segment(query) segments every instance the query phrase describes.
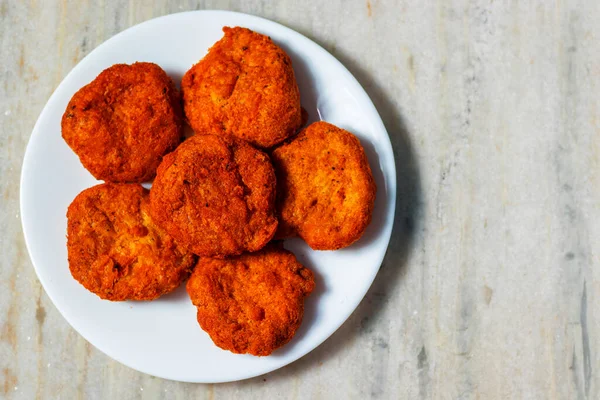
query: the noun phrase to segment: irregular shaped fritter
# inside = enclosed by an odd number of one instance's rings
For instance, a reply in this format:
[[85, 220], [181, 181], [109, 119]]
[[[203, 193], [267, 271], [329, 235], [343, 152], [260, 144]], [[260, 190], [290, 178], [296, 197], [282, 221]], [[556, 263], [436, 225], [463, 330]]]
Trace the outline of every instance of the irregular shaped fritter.
[[277, 206], [280, 219], [279, 229], [276, 236], [282, 238], [297, 235], [304, 239], [310, 247], [316, 250], [334, 250], [349, 246], [360, 238], [371, 219], [376, 192], [376, 187], [366, 155], [358, 139], [351, 133], [326, 122], [316, 122], [309, 126], [289, 142], [274, 150], [272, 154], [272, 159], [276, 170], [278, 183], [278, 197]]
[[68, 226], [68, 258], [71, 275], [87, 289], [102, 298], [115, 301], [128, 300], [152, 300], [177, 288], [184, 279], [188, 277], [195, 262], [196, 257], [177, 244], [174, 239], [151, 221], [149, 214], [149, 202], [148, 191], [138, 184], [116, 184], [106, 183], [89, 188], [80, 193], [73, 201], [67, 210]]
[[237, 139], [212, 135], [196, 135], [184, 141], [174, 152], [167, 155], [160, 166], [150, 194], [152, 217], [180, 243], [186, 245], [193, 253], [203, 256], [220, 258], [240, 254], [245, 251], [257, 251], [266, 245], [274, 235], [278, 224], [275, 214], [275, 199], [276, 179], [272, 164], [266, 154]]
[[197, 308], [197, 318], [201, 328], [207, 332], [218, 347], [236, 353], [247, 353], [259, 356], [268, 355], [291, 340], [302, 321], [304, 309], [304, 300], [314, 289], [314, 278], [311, 271], [300, 264], [292, 253], [274, 245], [269, 245], [261, 251], [223, 260], [204, 258], [200, 260], [187, 284], [187, 290], [193, 303]]
[[79, 90], [71, 99], [62, 118], [62, 137], [79, 157], [82, 164], [97, 179], [112, 182], [144, 182], [152, 179], [163, 155], [174, 150], [181, 141], [183, 120], [179, 94], [173, 82], [157, 64], [139, 62], [131, 65], [117, 64], [105, 70], [93, 81]]
[[267, 36], [239, 27], [223, 27], [224, 37], [213, 45], [206, 56], [186, 73], [181, 83], [185, 115], [191, 127], [198, 133], [210, 133], [220, 135], [233, 135], [261, 148], [270, 148], [296, 133], [302, 124], [300, 96], [290, 57]]

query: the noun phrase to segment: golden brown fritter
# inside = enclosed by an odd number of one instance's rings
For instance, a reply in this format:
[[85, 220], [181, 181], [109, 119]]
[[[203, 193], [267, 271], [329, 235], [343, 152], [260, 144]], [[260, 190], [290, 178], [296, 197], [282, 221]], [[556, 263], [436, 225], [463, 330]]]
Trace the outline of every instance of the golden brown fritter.
[[304, 239], [310, 247], [316, 250], [336, 250], [350, 245], [359, 239], [370, 222], [374, 205], [376, 186], [364, 150], [359, 141], [353, 134], [326, 122], [317, 122], [312, 124], [289, 142], [274, 150], [272, 154], [272, 159], [277, 173], [278, 189], [277, 207], [280, 220], [279, 229], [276, 236], [282, 238], [297, 235]]
[[245, 251], [257, 251], [267, 244], [276, 232], [277, 222], [274, 212], [276, 177], [268, 156], [241, 140], [213, 135], [195, 135], [185, 141], [173, 152], [164, 157], [151, 190], [151, 210], [153, 218], [180, 243], [187, 246], [193, 253], [203, 256], [220, 258], [231, 255], [238, 255]]
[[223, 260], [205, 258], [201, 259], [187, 284], [187, 290], [193, 303], [197, 308], [197, 318], [201, 328], [207, 332], [218, 347], [236, 353], [247, 353], [259, 356], [268, 355], [291, 340], [302, 321], [304, 309], [304, 300], [314, 289], [314, 278], [311, 271], [300, 264], [292, 253], [274, 245], [269, 245], [261, 251]]
[[185, 115], [191, 127], [198, 133], [210, 133], [220, 135], [233, 135], [261, 148], [270, 148], [296, 133], [302, 122], [299, 90], [295, 78], [290, 57], [268, 37], [244, 28], [223, 27], [224, 37], [212, 46], [207, 55], [186, 73], [181, 83]]
[[163, 155], [175, 149], [180, 142], [183, 134], [182, 127], [183, 121], [179, 94], [173, 82], [157, 64], [137, 62], [131, 65], [117, 64], [105, 70], [93, 81], [79, 90], [71, 99], [62, 118], [62, 136], [74, 152], [78, 155], [83, 166], [90, 171], [96, 179], [112, 182], [144, 182], [152, 179]]
[[152, 300], [177, 288], [184, 279], [188, 277], [195, 262], [196, 257], [177, 244], [169, 235], [153, 223], [149, 215], [149, 202], [148, 191], [138, 184], [116, 184], [106, 183], [89, 188], [80, 193], [73, 201], [67, 210], [68, 226], [68, 258], [71, 275], [87, 289], [102, 298], [115, 301], [128, 300]]

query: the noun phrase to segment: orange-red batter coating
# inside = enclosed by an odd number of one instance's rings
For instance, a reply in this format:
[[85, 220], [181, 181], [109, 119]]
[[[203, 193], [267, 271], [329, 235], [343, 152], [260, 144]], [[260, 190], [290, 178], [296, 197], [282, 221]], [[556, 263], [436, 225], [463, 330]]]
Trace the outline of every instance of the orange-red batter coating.
[[360, 238], [371, 220], [376, 192], [376, 187], [367, 158], [359, 141], [353, 134], [326, 122], [317, 122], [310, 125], [289, 142], [275, 149], [271, 155], [276, 170], [278, 183], [278, 197], [277, 206], [280, 219], [279, 229], [276, 236], [282, 238], [296, 235], [302, 237], [314, 250], [336, 250], [350, 245]]
[[131, 65], [123, 64], [114, 65], [104, 71], [90, 83], [82, 88], [72, 97], [62, 118], [62, 137], [78, 156], [84, 167], [89, 170], [96, 179], [112, 182], [144, 182], [152, 179], [163, 155], [175, 149], [181, 140], [183, 120], [179, 94], [173, 82], [157, 64], [139, 62]]
[[274, 213], [276, 181], [274, 170], [267, 155], [239, 139], [210, 135], [195, 135], [185, 141], [173, 152], [164, 157], [151, 190], [151, 211], [154, 219], [180, 243], [188, 247], [193, 253], [203, 256], [219, 258], [259, 250], [269, 242], [275, 233], [278, 223]]
[[302, 126], [302, 120], [299, 91], [295, 78], [290, 57], [268, 37], [245, 28], [236, 28], [224, 27], [224, 37], [213, 45], [206, 56], [186, 73], [181, 83], [185, 115], [191, 127], [198, 133], [209, 133], [221, 135], [233, 135], [261, 148], [269, 148], [281, 142], [295, 133]]
[[73, 201], [67, 210], [68, 226], [68, 238], [67, 242], [69, 266], [73, 277], [87, 289], [102, 298], [115, 301], [128, 300], [152, 300], [177, 288], [184, 279], [188, 277], [195, 262], [196, 257], [174, 242], [171, 236], [155, 225], [150, 218], [148, 210], [149, 206], [148, 191], [138, 184], [116, 184], [106, 183], [89, 188], [80, 193]]
[[269, 245], [261, 251], [223, 260], [206, 258], [201, 259], [187, 284], [187, 290], [193, 303], [197, 308], [197, 319], [202, 329], [206, 331], [217, 346], [235, 353], [247, 353], [258, 356], [266, 356], [290, 341], [301, 324], [304, 311], [304, 299], [313, 291], [315, 283], [312, 272], [298, 262], [292, 253], [274, 245]]

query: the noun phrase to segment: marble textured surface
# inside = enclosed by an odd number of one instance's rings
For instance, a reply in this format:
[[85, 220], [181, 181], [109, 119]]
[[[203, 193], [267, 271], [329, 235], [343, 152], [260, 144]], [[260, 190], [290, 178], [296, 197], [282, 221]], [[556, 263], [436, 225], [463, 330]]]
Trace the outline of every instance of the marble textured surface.
[[[600, 397], [600, 109], [600, 1], [535, 2], [464, 0], [434, 2], [386, 1], [148, 1], [31, 1], [0, 0], [0, 299], [0, 399], [105, 399], [262, 398], [595, 399]], [[19, 221], [19, 180], [22, 158], [34, 122], [54, 89], [74, 65], [98, 44], [129, 26], [162, 14], [201, 8], [232, 9], [262, 16], [289, 26], [323, 45], [346, 65], [368, 91], [388, 128], [397, 158], [399, 194], [396, 225], [386, 260], [370, 292], [349, 320], [325, 344], [292, 365], [259, 378], [221, 385], [184, 384], [158, 379], [131, 370], [97, 351], [74, 331], [54, 308], [37, 280], [26, 250]]]

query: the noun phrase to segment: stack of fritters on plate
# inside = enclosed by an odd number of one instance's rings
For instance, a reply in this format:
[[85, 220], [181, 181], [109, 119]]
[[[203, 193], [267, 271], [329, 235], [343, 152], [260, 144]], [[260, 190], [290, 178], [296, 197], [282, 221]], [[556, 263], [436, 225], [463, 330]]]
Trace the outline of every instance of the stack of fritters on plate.
[[[187, 291], [197, 310], [197, 320], [216, 345], [233, 352], [265, 356], [290, 341], [302, 322], [305, 298], [315, 289], [314, 275], [275, 239], [299, 236], [314, 250], [337, 250], [353, 244], [363, 235], [373, 212], [376, 188], [364, 150], [356, 136], [327, 122], [316, 122], [301, 130], [305, 119], [290, 57], [268, 37], [241, 27], [224, 28], [224, 37], [212, 46], [207, 55], [183, 75], [180, 95], [173, 82], [159, 66], [151, 63], [117, 64], [107, 69], [73, 96], [62, 118], [62, 136], [94, 177], [107, 182], [82, 191], [68, 208], [68, 251], [70, 272], [84, 287], [105, 300], [152, 300], [177, 288], [188, 276]], [[182, 142], [184, 118], [196, 134]], [[149, 192], [139, 184], [154, 179]]]

